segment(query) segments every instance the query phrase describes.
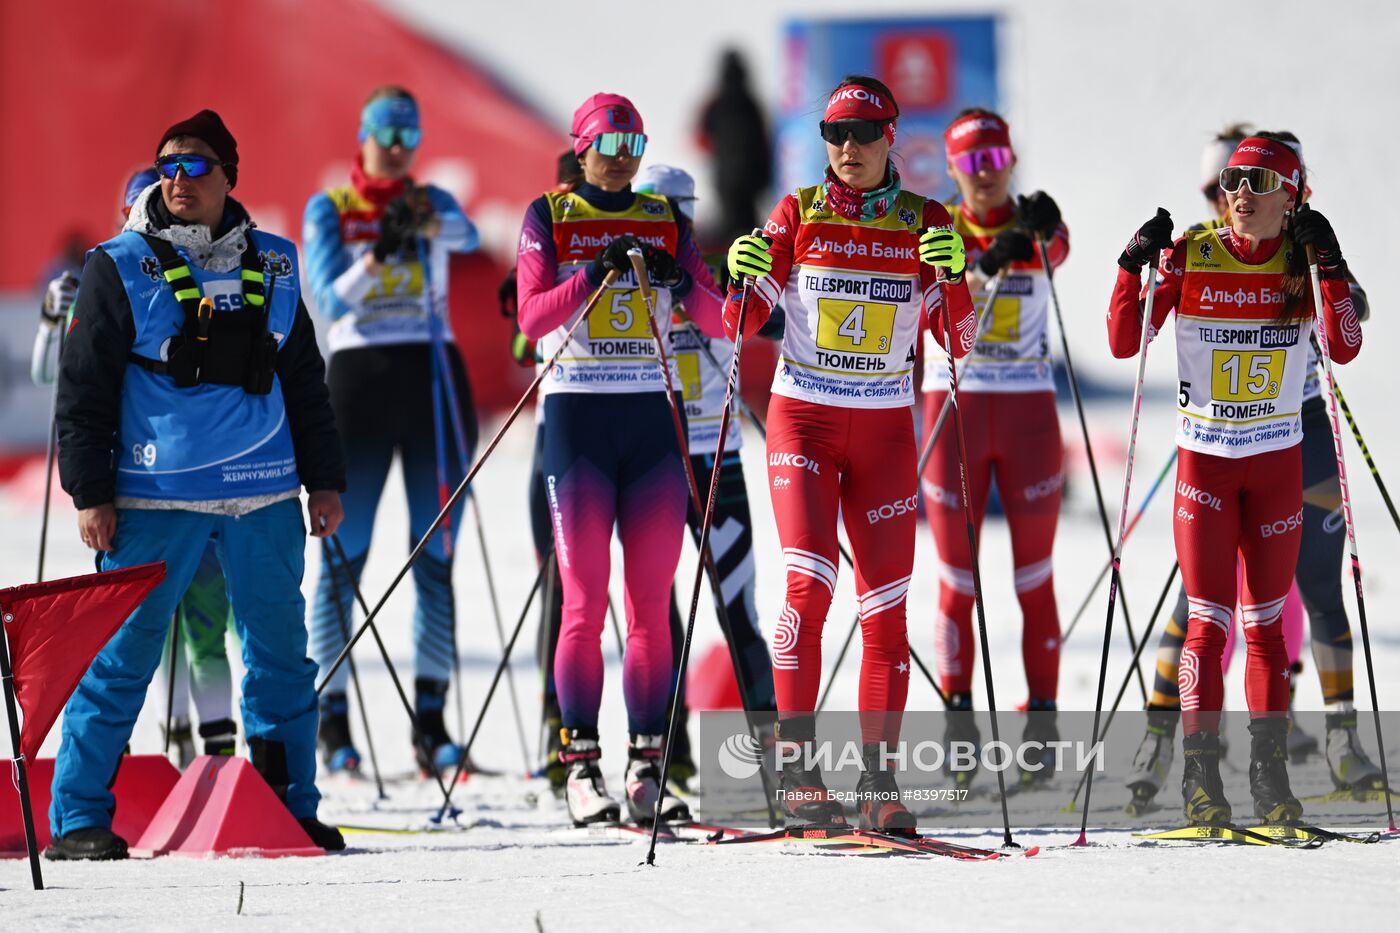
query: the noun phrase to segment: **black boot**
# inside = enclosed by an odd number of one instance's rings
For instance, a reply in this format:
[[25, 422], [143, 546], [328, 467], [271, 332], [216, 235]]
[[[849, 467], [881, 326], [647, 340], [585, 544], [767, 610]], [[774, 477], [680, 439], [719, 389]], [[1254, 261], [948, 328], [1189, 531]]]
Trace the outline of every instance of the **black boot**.
[[[286, 747], [284, 743], [259, 737], [251, 737], [248, 742], [253, 766], [285, 806], [290, 780], [286, 754]], [[329, 851], [337, 851], [345, 848], [344, 840], [338, 829], [322, 823], [314, 817], [296, 817], [297, 821], [306, 832], [314, 844]]]
[[1199, 732], [1183, 737], [1183, 771], [1182, 786], [1185, 816], [1190, 824], [1213, 824], [1230, 822], [1233, 813], [1224, 792], [1219, 770], [1220, 754], [1220, 738], [1213, 733]]
[[417, 677], [415, 681], [415, 713], [417, 728], [412, 735], [416, 760], [423, 775], [431, 774], [434, 764], [439, 771], [456, 767], [461, 759], [462, 749], [452, 742], [445, 725], [445, 701], [449, 686], [448, 682]]
[[1299, 820], [1303, 811], [1301, 804], [1292, 794], [1287, 773], [1287, 754], [1286, 750], [1288, 721], [1285, 717], [1266, 717], [1252, 720], [1249, 725], [1251, 738], [1250, 787], [1256, 816], [1267, 823], [1286, 823]]
[[70, 860], [120, 860], [128, 858], [127, 842], [107, 827], [93, 826], [76, 830], [53, 838], [44, 854], [46, 859], [55, 861]]
[[1175, 737], [1180, 716], [1179, 710], [1148, 707], [1146, 713], [1146, 731], [1133, 760], [1132, 771], [1126, 783], [1133, 797], [1124, 810], [1130, 815], [1142, 815], [1153, 809], [1155, 795], [1165, 786], [1174, 758]]
[[322, 697], [319, 707], [318, 742], [322, 762], [330, 772], [345, 772], [353, 775], [359, 772], [362, 758], [354, 746], [349, 724], [347, 695], [342, 692], [329, 692]]
[[916, 836], [916, 819], [903, 803], [902, 796], [883, 750], [883, 743], [868, 743], [862, 745], [863, 772], [856, 786], [860, 828], [895, 835]]
[[207, 723], [200, 723], [199, 734], [203, 742], [203, 754], [208, 755], [231, 757], [235, 754], [236, 746], [236, 724], [230, 719], [222, 719]]
[[[965, 788], [970, 785], [976, 773], [981, 744], [979, 731], [972, 708], [971, 694], [953, 693], [948, 696], [947, 717], [944, 734], [944, 747], [955, 788]], [[953, 746], [955, 742], [970, 743], [973, 748], [971, 768], [956, 770], [951, 767], [954, 760], [955, 750]]]
[[777, 724], [779, 756], [789, 758], [796, 754], [796, 760], [788, 760], [783, 764], [780, 778], [781, 802], [785, 816], [796, 823], [820, 826], [846, 825], [842, 804], [831, 796], [825, 784], [819, 767], [807, 767], [814, 757], [815, 721], [813, 717], [806, 716], [782, 720]]
[[1039, 770], [1022, 770], [1018, 780], [1023, 789], [1051, 781], [1055, 778], [1056, 748], [1049, 743], [1060, 741], [1057, 723], [1057, 708], [1056, 701], [1031, 699], [1028, 703], [1027, 718], [1022, 737], [1024, 743], [1037, 742], [1043, 746], [1032, 762], [1040, 764]]

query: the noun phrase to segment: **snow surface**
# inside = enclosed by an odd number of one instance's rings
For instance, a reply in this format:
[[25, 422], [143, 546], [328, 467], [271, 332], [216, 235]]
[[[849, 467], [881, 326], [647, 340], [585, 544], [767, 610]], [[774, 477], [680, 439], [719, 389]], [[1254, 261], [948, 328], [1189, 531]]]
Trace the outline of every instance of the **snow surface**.
[[[252, 923], [266, 928], [411, 929], [591, 929], [661, 923], [672, 929], [764, 929], [798, 918], [839, 925], [909, 922], [945, 926], [1075, 925], [1085, 931], [1153, 921], [1153, 909], [1169, 906], [1189, 876], [1189, 910], [1202, 918], [1276, 910], [1281, 893], [1294, 905], [1323, 905], [1335, 923], [1378, 919], [1394, 888], [1396, 843], [1363, 846], [1334, 843], [1309, 853], [1270, 848], [1175, 848], [1134, 845], [1124, 831], [1090, 833], [1099, 848], [1070, 850], [1073, 832], [1018, 833], [1021, 842], [1045, 847], [1035, 859], [982, 863], [826, 853], [778, 846], [724, 848], [663, 843], [654, 869], [641, 868], [645, 838], [599, 836], [568, 828], [566, 814], [540, 781], [524, 781], [520, 745], [503, 686], [485, 722], [473, 757], [507, 775], [473, 778], [455, 791], [466, 830], [415, 835], [350, 833], [350, 852], [322, 859], [159, 860], [95, 865], [44, 863], [48, 892], [32, 894], [24, 861], [0, 861], [0, 913], [16, 930], [33, 921], [64, 928], [105, 926], [157, 929]], [[413, 768], [406, 719], [377, 656], [357, 650], [381, 766], [391, 776], [387, 801], [376, 801], [373, 783], [323, 779], [323, 820], [402, 829], [426, 828], [440, 798], [434, 786], [405, 778]], [[507, 628], [513, 624], [535, 574], [532, 547], [523, 515], [532, 426], [517, 423], [480, 477], [487, 537]], [[1004, 523], [988, 522], [983, 561], [999, 702], [1008, 707], [1025, 696], [1019, 661], [1019, 627]], [[466, 716], [474, 717], [500, 655], [473, 536], [467, 536], [457, 561]], [[1064, 615], [1071, 613], [1106, 553], [1097, 521], [1082, 495], [1074, 495], [1059, 526], [1057, 587]], [[1125, 581], [1140, 632], [1172, 557], [1166, 490], [1126, 548]], [[0, 490], [0, 577], [7, 583], [31, 578], [38, 531], [37, 470]], [[1394, 633], [1396, 535], [1367, 514], [1370, 617], [1382, 672], [1400, 662], [1400, 640]], [[746, 433], [745, 462], [756, 518], [759, 603], [769, 632], [783, 580], [756, 434]], [[1063, 653], [1062, 708], [1092, 709], [1103, 622], [1102, 591]], [[366, 598], [375, 602], [406, 554], [407, 520], [401, 494], [385, 495], [365, 583]], [[608, 665], [601, 723], [608, 783], [620, 788], [625, 731], [615, 650], [609, 635], [603, 646]], [[915, 648], [932, 657], [933, 547], [921, 526], [910, 602], [911, 634]], [[91, 560], [77, 542], [71, 505], [54, 498], [48, 576], [86, 573]], [[533, 610], [512, 665], [533, 759], [538, 719]], [[411, 677], [411, 593], [404, 589], [393, 596], [380, 620], [394, 663]], [[1165, 459], [1166, 409], [1153, 409], [1143, 419], [1161, 428], [1143, 440], [1134, 502]], [[155, 687], [132, 740], [134, 752], [159, 752], [163, 697]], [[854, 609], [849, 573], [843, 570], [826, 645], [832, 657]], [[832, 706], [852, 709], [856, 692], [854, 655], [838, 680]], [[695, 649], [703, 652], [719, 635], [704, 600]], [[1113, 403], [1093, 411], [1104, 431], [1126, 419], [1126, 404]], [[1299, 708], [1320, 708], [1316, 680], [1309, 672], [1299, 691]], [[926, 684], [914, 681], [909, 707], [931, 709], [938, 703]], [[1115, 684], [1129, 656], [1120, 624], [1110, 670]], [[958, 831], [948, 837], [994, 848], [1001, 834]], [[1104, 452], [1105, 482], [1118, 488], [1122, 461]], [[319, 567], [318, 545], [308, 544], [307, 594]], [[1239, 673], [1231, 677], [1229, 703], [1242, 708]], [[677, 578], [689, 581], [693, 559], [688, 550]], [[1074, 428], [1072, 411], [1061, 411], [1067, 437]], [[56, 728], [43, 754], [57, 750]]]

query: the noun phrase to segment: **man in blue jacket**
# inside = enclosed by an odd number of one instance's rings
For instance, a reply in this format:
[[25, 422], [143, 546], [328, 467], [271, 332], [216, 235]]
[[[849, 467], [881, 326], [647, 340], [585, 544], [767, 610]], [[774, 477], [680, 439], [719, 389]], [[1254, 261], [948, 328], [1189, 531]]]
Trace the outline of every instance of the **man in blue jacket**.
[[256, 229], [244, 208], [228, 195], [238, 178], [237, 144], [217, 114], [207, 109], [165, 131], [156, 150], [160, 182], [137, 201], [121, 234], [92, 250], [84, 270], [73, 322], [60, 365], [57, 410], [62, 485], [79, 509], [79, 533], [105, 571], [163, 559], [168, 575], [96, 657], [65, 709], [50, 815], [53, 840], [47, 857], [59, 859], [124, 859], [127, 843], [110, 830], [115, 800], [109, 788], [159, 660], [173, 610], [190, 583], [209, 538], [215, 538], [245, 658], [242, 713], [253, 762], [317, 845], [333, 850], [345, 846], [339, 832], [317, 821], [315, 665], [306, 657], [305, 604], [301, 592], [306, 534], [298, 499], [304, 485], [313, 535], [330, 536], [341, 522], [344, 467], [312, 323], [301, 298], [295, 244]]

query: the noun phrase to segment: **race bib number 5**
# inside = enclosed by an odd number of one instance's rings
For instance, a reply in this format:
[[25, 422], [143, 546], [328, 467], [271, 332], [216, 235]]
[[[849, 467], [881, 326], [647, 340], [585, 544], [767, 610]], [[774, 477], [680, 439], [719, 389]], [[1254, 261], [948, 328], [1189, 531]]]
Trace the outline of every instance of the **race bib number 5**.
[[591, 339], [650, 338], [651, 334], [648, 322], [646, 305], [639, 289], [614, 289], [602, 305], [591, 314], [588, 321], [588, 334]]
[[818, 302], [819, 320], [816, 341], [817, 347], [830, 351], [881, 354], [890, 352], [897, 305], [830, 298], [820, 298]]
[[1247, 402], [1278, 398], [1287, 351], [1279, 349], [1264, 351], [1236, 351], [1214, 350], [1212, 357], [1212, 398], [1217, 401], [1230, 402]]

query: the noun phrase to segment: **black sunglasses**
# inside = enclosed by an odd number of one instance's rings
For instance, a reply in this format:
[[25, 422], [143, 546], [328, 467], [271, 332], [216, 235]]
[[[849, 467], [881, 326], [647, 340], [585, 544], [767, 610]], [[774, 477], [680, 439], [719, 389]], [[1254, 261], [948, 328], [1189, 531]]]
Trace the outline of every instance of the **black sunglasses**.
[[843, 145], [847, 138], [852, 138], [857, 144], [865, 145], [873, 142], [881, 136], [888, 121], [864, 120], [842, 120], [833, 122], [822, 121], [819, 125], [822, 138], [828, 143], [838, 146]]

